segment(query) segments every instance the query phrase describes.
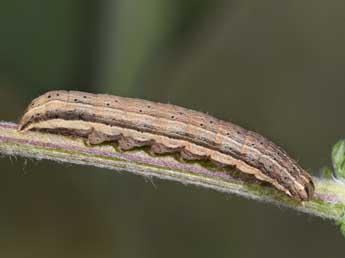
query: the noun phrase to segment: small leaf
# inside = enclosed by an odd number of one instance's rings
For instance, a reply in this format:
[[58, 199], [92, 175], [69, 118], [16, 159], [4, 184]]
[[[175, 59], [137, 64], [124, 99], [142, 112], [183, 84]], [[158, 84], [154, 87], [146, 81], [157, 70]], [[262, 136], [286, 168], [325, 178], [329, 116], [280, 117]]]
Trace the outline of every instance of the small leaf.
[[344, 212], [343, 212], [340, 219], [335, 223], [340, 226], [340, 230], [342, 235], [345, 237], [345, 216]]
[[336, 176], [337, 176], [340, 178], [345, 178], [345, 140], [340, 140], [333, 146], [332, 153], [332, 160]]
[[345, 222], [341, 223], [340, 228], [341, 233], [345, 238], [345, 223], [343, 223]]
[[324, 167], [322, 168], [321, 169], [321, 174], [322, 178], [329, 179], [331, 179], [333, 174], [333, 170], [329, 167]]

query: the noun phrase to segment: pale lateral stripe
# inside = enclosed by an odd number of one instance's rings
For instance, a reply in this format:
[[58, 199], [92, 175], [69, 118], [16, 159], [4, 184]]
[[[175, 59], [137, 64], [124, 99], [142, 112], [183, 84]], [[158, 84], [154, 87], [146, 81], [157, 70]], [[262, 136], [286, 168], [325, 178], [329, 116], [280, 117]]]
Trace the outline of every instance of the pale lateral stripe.
[[[46, 106], [55, 105], [59, 107], [64, 104], [72, 107], [74, 106], [78, 107], [82, 107], [84, 106], [91, 109], [95, 110], [97, 113], [106, 111], [111, 113], [118, 112], [122, 112], [128, 115], [135, 116], [140, 118], [151, 117], [149, 118], [156, 117], [148, 114], [141, 114], [134, 112], [130, 112], [117, 108], [99, 106], [95, 106], [90, 104], [80, 103], [75, 103], [71, 102], [67, 103], [61, 100], [51, 100], [41, 105], [33, 108], [26, 114], [36, 113], [36, 110], [42, 112]], [[269, 156], [250, 146], [246, 145], [246, 148], [264, 157], [272, 163], [279, 167], [282, 172], [293, 181], [295, 185], [297, 185], [299, 189], [304, 190], [304, 187], [289, 173], [287, 169], [283, 168], [280, 164]], [[225, 135], [220, 135], [223, 139], [230, 140], [232, 143], [240, 148], [243, 146], [239, 143], [234, 139]], [[201, 128], [194, 125], [188, 123], [188, 126], [192, 126], [193, 130], [197, 129], [209, 133], [214, 134], [214, 132], [210, 131], [205, 128]], [[180, 125], [185, 125], [185, 123], [175, 120], [164, 118], [159, 118], [168, 122], [172, 121]]]
[[[52, 119], [38, 122], [30, 125], [24, 130], [37, 129], [46, 129], [63, 128], [63, 129], [84, 131], [86, 132], [94, 128], [99, 128], [103, 132], [110, 135], [115, 134], [120, 134], [131, 137], [139, 134], [139, 132], [133, 129], [125, 129], [121, 127], [107, 125], [100, 123], [75, 120]], [[251, 174], [259, 179], [267, 182], [272, 184], [278, 189], [286, 193], [291, 196], [291, 192], [274, 179], [269, 177], [256, 168], [251, 166], [240, 160], [232, 158], [231, 156], [220, 153], [216, 154], [222, 156], [224, 160], [227, 160], [228, 165], [236, 165], [238, 169], [245, 173]], [[194, 148], [198, 148], [202, 149], [207, 150], [207, 148], [199, 146], [193, 143], [182, 140], [178, 140], [169, 138], [169, 137], [160, 135], [158, 136], [151, 133], [141, 132], [140, 131], [140, 136], [149, 139], [161, 139], [162, 142], [165, 141], [177, 142], [184, 146], [188, 144]]]

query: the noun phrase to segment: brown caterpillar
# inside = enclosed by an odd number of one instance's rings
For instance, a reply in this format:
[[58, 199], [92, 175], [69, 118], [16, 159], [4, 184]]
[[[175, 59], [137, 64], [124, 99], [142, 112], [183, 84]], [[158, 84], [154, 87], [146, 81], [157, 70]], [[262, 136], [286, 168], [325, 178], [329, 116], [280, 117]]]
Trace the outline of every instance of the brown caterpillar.
[[308, 200], [313, 196], [314, 186], [311, 176], [303, 169], [279, 147], [259, 134], [242, 128], [234, 124], [222, 121], [206, 114], [173, 105], [157, 103], [145, 100], [100, 94], [94, 94], [75, 91], [51, 91], [42, 95], [31, 102], [20, 121], [19, 131], [42, 130], [57, 133], [64, 133], [87, 138], [90, 144], [98, 144], [116, 141], [122, 150], [128, 150], [136, 147], [149, 146], [152, 153], [156, 154], [179, 153], [185, 160], [209, 160], [217, 164], [235, 166], [241, 172], [252, 175], [259, 180], [269, 183], [289, 196], [298, 200]]

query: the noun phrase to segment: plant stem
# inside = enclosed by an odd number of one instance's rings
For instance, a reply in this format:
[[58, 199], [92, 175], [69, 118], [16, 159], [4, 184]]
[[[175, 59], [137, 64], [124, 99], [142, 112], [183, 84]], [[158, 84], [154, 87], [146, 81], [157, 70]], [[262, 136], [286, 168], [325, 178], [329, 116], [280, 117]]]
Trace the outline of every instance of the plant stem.
[[227, 170], [206, 165], [202, 163], [194, 162], [186, 162], [179, 160], [172, 156], [153, 156], [144, 150], [140, 149], [133, 151], [122, 152], [110, 145], [88, 146], [83, 138], [72, 137], [39, 132], [28, 132], [22, 133], [17, 131], [17, 124], [6, 122], [0, 122], [0, 154], [5, 155], [27, 157], [38, 159], [47, 159], [62, 162], [106, 168], [117, 171], [125, 171], [148, 177], [154, 176], [159, 178], [177, 181], [187, 184], [192, 184], [221, 191], [227, 193], [233, 193], [244, 197], [288, 207], [306, 213], [324, 218], [336, 220], [342, 220], [345, 209], [345, 186], [335, 180], [327, 179], [313, 178], [316, 187], [315, 194], [312, 200], [301, 203], [286, 196], [272, 187], [263, 185], [236, 177]]

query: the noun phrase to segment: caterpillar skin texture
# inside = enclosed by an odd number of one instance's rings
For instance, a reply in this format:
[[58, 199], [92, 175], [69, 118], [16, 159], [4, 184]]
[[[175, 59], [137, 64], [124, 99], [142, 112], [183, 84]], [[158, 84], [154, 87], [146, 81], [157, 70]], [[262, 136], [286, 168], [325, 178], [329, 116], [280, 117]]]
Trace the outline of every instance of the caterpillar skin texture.
[[50, 91], [31, 101], [20, 121], [19, 131], [37, 130], [74, 135], [87, 138], [90, 144], [100, 144], [106, 142], [118, 142], [120, 148], [125, 151], [136, 147], [149, 146], [151, 153], [160, 154], [179, 153], [184, 160], [207, 160], [223, 166], [229, 165], [235, 167], [241, 172], [252, 175], [259, 180], [269, 183], [292, 198], [302, 201], [308, 200], [313, 196], [314, 186], [311, 176], [303, 169], [279, 147], [259, 134], [242, 128], [230, 122], [225, 122], [203, 113], [173, 105], [157, 103], [140, 99], [128, 98], [102, 94], [94, 94], [75, 91]]

